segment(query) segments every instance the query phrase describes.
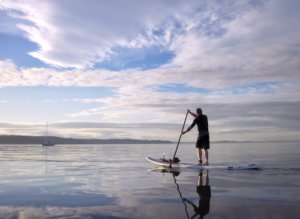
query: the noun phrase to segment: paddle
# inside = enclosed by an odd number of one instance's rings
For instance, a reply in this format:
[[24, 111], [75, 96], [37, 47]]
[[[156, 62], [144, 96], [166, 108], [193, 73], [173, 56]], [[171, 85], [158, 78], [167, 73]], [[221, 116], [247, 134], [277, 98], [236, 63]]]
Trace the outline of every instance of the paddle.
[[182, 134], [181, 133], [183, 132], [185, 125], [188, 114], [188, 110], [186, 113], [186, 114], [182, 128], [179, 138], [176, 148], [175, 152], [173, 156], [173, 158], [170, 163], [169, 167], [172, 168], [172, 164], [177, 152], [180, 142]]

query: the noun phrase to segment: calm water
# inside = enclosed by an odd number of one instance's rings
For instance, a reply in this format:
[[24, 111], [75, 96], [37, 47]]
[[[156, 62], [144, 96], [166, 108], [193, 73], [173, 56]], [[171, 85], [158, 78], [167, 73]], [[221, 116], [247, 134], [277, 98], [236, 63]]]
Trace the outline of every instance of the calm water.
[[[201, 173], [191, 170], [183, 170], [179, 174], [165, 173], [158, 171], [147, 171], [155, 167], [144, 159], [145, 156], [160, 157], [164, 151], [167, 157], [172, 157], [175, 145], [58, 145], [54, 147], [46, 147], [26, 145], [0, 145], [0, 218], [102, 218], [200, 218], [201, 214], [205, 218], [299, 218], [300, 212], [300, 143], [276, 143], [248, 144], [213, 144], [210, 153], [210, 163], [218, 165], [248, 163], [256, 163], [264, 165], [264, 170], [251, 171], [212, 170]], [[196, 162], [195, 150], [193, 144], [181, 144], [178, 153], [181, 160], [187, 162]]]

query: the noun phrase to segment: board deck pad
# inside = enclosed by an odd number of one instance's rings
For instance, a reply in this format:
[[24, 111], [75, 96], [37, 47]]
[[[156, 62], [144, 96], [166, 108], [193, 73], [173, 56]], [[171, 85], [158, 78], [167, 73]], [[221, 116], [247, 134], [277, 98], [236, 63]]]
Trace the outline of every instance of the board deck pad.
[[[262, 166], [255, 164], [250, 164], [232, 165], [212, 165], [207, 166], [205, 165], [201, 165], [185, 163], [172, 163], [172, 167], [180, 168], [195, 169], [203, 170], [206, 169], [218, 169], [237, 170], [257, 170], [262, 169]], [[146, 157], [145, 159], [152, 163], [153, 163], [159, 166], [169, 167], [170, 165], [170, 161], [164, 161], [161, 159], [154, 158], [150, 157]]]

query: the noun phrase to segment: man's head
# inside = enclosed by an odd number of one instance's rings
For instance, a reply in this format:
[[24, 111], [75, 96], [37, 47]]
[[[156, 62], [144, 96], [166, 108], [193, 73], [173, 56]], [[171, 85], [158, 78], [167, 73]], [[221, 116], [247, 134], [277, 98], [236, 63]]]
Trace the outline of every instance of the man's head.
[[197, 112], [198, 115], [202, 115], [202, 109], [201, 108], [197, 108], [196, 112]]

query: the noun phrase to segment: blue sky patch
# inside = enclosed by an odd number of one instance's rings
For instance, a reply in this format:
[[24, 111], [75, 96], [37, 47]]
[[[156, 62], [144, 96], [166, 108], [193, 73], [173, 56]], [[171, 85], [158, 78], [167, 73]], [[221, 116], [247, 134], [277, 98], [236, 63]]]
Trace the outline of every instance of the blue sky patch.
[[37, 45], [22, 37], [14, 35], [11, 35], [0, 33], [0, 60], [10, 59], [11, 60], [19, 67], [45, 67], [46, 65], [42, 62], [35, 58], [31, 57], [31, 56], [27, 54], [32, 51], [34, 51], [38, 49]]
[[[37, 87], [20, 87], [0, 88], [0, 100], [5, 100], [9, 102], [1, 104], [0, 113], [6, 112], [5, 119], [10, 118], [10, 121], [20, 122], [21, 121], [27, 121], [29, 117], [33, 121], [47, 121], [65, 119], [65, 114], [74, 113], [92, 108], [101, 106], [101, 103], [97, 102], [82, 103], [82, 102], [73, 100], [86, 99], [99, 99], [108, 97], [112, 97], [116, 94], [113, 89], [105, 87], [48, 87], [41, 86]], [[15, 112], [16, 109], [18, 113]]]
[[259, 93], [265, 93], [265, 94], [274, 92], [272, 86], [281, 85], [279, 84], [286, 83], [300, 83], [298, 82], [289, 82], [270, 81], [268, 82], [262, 82], [239, 86], [229, 88], [219, 89], [211, 89], [198, 87], [190, 86], [182, 84], [167, 84], [156, 87], [156, 91], [161, 92], [165, 92], [186, 93], [192, 93], [211, 94], [221, 95], [236, 94], [245, 94], [254, 92]]
[[134, 68], [138, 68], [144, 70], [152, 69], [157, 68], [162, 65], [169, 63], [175, 56], [173, 52], [164, 49], [158, 46], [152, 46], [154, 47], [142, 48], [117, 48], [113, 49], [113, 54], [110, 59], [110, 60], [98, 63], [93, 67], [98, 68], [103, 68], [115, 71]]
[[168, 92], [185, 93], [204, 93], [206, 94], [212, 91], [209, 89], [196, 87], [184, 85], [185, 84], [167, 84], [159, 86], [156, 90], [160, 92]]
[[1, 88], [0, 99], [6, 100], [17, 101], [22, 101], [26, 99], [41, 101], [49, 99], [50, 100], [75, 99], [89, 99], [105, 97], [109, 96], [111, 97], [115, 95], [115, 91], [113, 89], [105, 87], [49, 87], [39, 86], [37, 87], [15, 87]]
[[268, 81], [270, 82], [262, 82], [250, 84], [247, 85], [234, 87], [230, 89], [224, 90], [225, 91], [229, 92], [233, 94], [242, 94], [252, 92], [254, 91], [258, 93], [267, 93], [271, 92], [272, 94], [272, 85], [278, 85], [284, 82]]

